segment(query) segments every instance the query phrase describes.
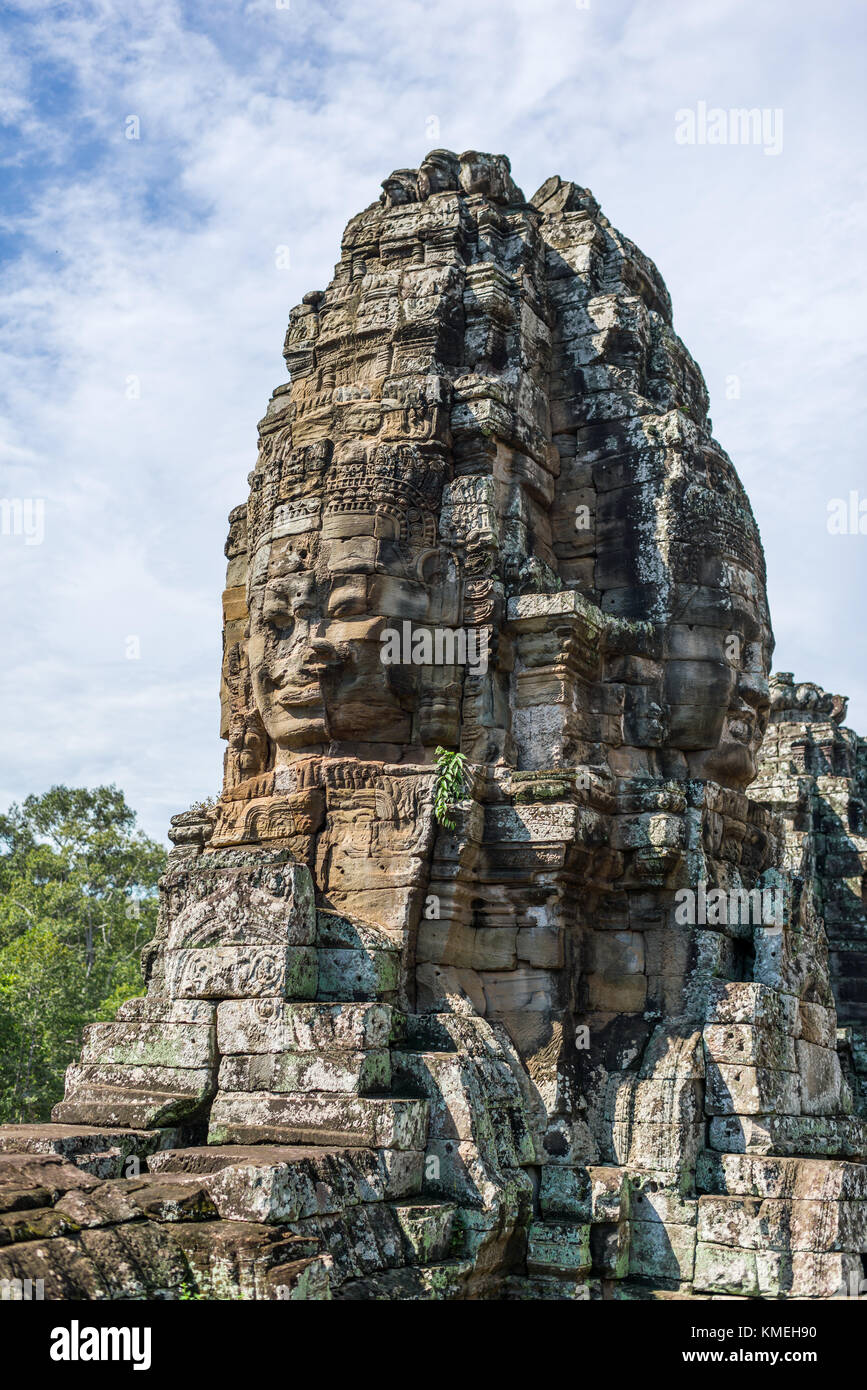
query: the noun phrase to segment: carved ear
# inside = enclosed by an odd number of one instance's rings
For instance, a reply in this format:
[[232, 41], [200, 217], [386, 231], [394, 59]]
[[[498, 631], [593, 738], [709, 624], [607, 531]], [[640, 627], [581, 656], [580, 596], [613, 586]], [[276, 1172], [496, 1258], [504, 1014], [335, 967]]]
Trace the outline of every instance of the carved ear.
[[416, 577], [426, 583], [430, 583], [436, 578], [441, 566], [441, 550], [437, 548], [430, 548], [419, 555], [416, 565]]
[[417, 566], [418, 576], [429, 585], [435, 577], [438, 582], [431, 596], [428, 617], [430, 621], [444, 623], [451, 626], [457, 625], [461, 620], [462, 605], [461, 592], [461, 574], [459, 561], [454, 552], [443, 547], [424, 552], [420, 557]]
[[400, 536], [400, 527], [396, 518], [387, 512], [376, 512], [374, 524], [374, 534], [378, 539], [399, 540]]

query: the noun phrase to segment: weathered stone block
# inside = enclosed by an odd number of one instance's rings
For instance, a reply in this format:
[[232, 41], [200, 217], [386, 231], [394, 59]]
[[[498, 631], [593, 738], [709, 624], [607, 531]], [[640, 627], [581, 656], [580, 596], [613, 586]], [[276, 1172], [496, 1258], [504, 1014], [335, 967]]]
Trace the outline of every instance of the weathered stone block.
[[221, 1061], [218, 1077], [219, 1089], [225, 1091], [270, 1091], [278, 1093], [308, 1091], [362, 1094], [387, 1091], [391, 1078], [390, 1055], [387, 1049], [361, 1052], [352, 1052], [344, 1049], [330, 1053], [265, 1053], [225, 1056]]
[[289, 999], [310, 999], [316, 995], [319, 963], [313, 946], [250, 946], [240, 945], [177, 950], [168, 953], [166, 965], [167, 988], [178, 998], [221, 999], [279, 995]]
[[527, 1252], [527, 1272], [531, 1275], [555, 1274], [565, 1276], [575, 1276], [590, 1272], [591, 1266], [590, 1243], [590, 1226], [586, 1224], [558, 1223], [547, 1221], [533, 1223], [528, 1231]]
[[314, 1093], [221, 1092], [216, 1096], [211, 1109], [208, 1137], [209, 1143], [269, 1142], [295, 1144], [320, 1144], [411, 1149], [423, 1149], [428, 1115], [427, 1101], [413, 1099], [367, 1098]]
[[412, 1263], [427, 1264], [446, 1259], [451, 1247], [456, 1209], [454, 1203], [401, 1201], [394, 1204], [394, 1212], [403, 1235]]
[[867, 1247], [867, 1201], [826, 1201], [756, 1198], [737, 1196], [704, 1196], [699, 1199], [698, 1216], [699, 1239], [705, 1242], [757, 1250], [857, 1251]]
[[85, 1028], [81, 1056], [81, 1064], [143, 1066], [185, 1069], [208, 1068], [214, 1065], [216, 1056], [214, 1029], [212, 1024], [160, 1022], [120, 1022], [91, 1024]]
[[40, 1125], [16, 1125], [0, 1126], [0, 1155], [52, 1155], [73, 1164], [83, 1172], [101, 1179], [119, 1177], [125, 1170], [137, 1171], [136, 1167], [161, 1149], [171, 1147], [177, 1140], [177, 1132], [172, 1126], [152, 1130], [59, 1123]]
[[664, 1280], [692, 1280], [696, 1245], [696, 1229], [694, 1225], [682, 1225], [657, 1221], [648, 1222], [633, 1220], [631, 1224], [631, 1238], [629, 1260], [629, 1273], [637, 1277]]
[[324, 1000], [354, 1000], [387, 999], [393, 996], [398, 986], [398, 960], [395, 952], [379, 950], [329, 949], [318, 951], [318, 997]]
[[819, 1046], [800, 1037], [795, 1044], [801, 1084], [801, 1109], [805, 1115], [819, 1115], [852, 1113], [853, 1103], [849, 1088], [843, 1079], [836, 1050]]
[[752, 1067], [774, 1071], [795, 1073], [800, 1070], [796, 1056], [794, 1039], [778, 1030], [765, 1027], [760, 1028], [749, 1024], [710, 1024], [704, 1030], [703, 1037], [708, 1058], [717, 1064]]
[[792, 1288], [792, 1256], [779, 1251], [761, 1250], [744, 1250], [726, 1246], [697, 1242], [695, 1253], [694, 1286], [696, 1291], [752, 1297], [774, 1298]]
[[217, 1007], [217, 1043], [220, 1054], [295, 1052], [331, 1052], [338, 1050], [360, 1051], [382, 1049], [388, 1045], [394, 1021], [392, 1007], [386, 1003], [290, 1003], [278, 998], [224, 1000]]
[[769, 1115], [765, 1116], [728, 1116], [711, 1118], [709, 1129], [710, 1146], [724, 1153], [747, 1153], [804, 1156], [829, 1156], [867, 1161], [867, 1122], [855, 1116], [831, 1117]]
[[589, 1223], [591, 1219], [591, 1181], [586, 1168], [571, 1168], [560, 1164], [548, 1163], [541, 1170], [539, 1199], [541, 1212], [546, 1219], [568, 1218], [579, 1224]]
[[800, 1078], [796, 1073], [777, 1071], [752, 1066], [719, 1064], [709, 1061], [707, 1071], [706, 1109], [709, 1114], [766, 1115], [776, 1113], [796, 1115], [800, 1112]]
[[756, 1197], [806, 1199], [821, 1201], [851, 1200], [867, 1198], [867, 1165], [829, 1159], [790, 1158], [729, 1153], [717, 1153], [705, 1149], [699, 1156], [696, 1173], [699, 1190], [710, 1193], [719, 1192]]

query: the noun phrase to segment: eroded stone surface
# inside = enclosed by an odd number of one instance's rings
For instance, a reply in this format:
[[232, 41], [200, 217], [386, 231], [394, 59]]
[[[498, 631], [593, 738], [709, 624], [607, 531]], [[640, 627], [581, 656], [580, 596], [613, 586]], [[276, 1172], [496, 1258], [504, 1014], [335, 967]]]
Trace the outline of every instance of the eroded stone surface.
[[[283, 350], [292, 381], [275, 389], [262, 423], [248, 500], [230, 514], [222, 676], [223, 790], [216, 808], [176, 815], [157, 935], [143, 954], [147, 994], [89, 1031], [52, 1126], [0, 1129], [0, 1274], [23, 1281], [44, 1265], [47, 1297], [233, 1297], [358, 1300], [849, 1296], [867, 1246], [864, 995], [864, 741], [840, 726], [846, 702], [783, 674], [767, 683], [773, 646], [759, 533], [732, 464], [713, 438], [702, 374], [673, 330], [669, 296], [655, 266], [610, 224], [589, 191], [554, 176], [526, 201], [503, 156], [440, 151], [384, 180], [382, 197], [348, 223], [333, 281], [293, 310]], [[444, 824], [433, 813], [438, 747], [466, 755], [466, 788]]]

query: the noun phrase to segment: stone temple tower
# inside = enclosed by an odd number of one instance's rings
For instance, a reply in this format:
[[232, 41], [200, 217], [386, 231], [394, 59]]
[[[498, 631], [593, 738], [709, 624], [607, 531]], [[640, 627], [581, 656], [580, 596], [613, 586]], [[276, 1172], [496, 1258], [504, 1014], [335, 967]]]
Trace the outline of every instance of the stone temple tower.
[[[51, 1125], [0, 1128], [0, 1181], [55, 1190], [43, 1242], [54, 1297], [162, 1296], [223, 1283], [259, 1298], [426, 1299], [836, 1297], [860, 1282], [867, 1242], [867, 1123], [862, 1117], [852, 951], [828, 950], [829, 863], [819, 813], [804, 823], [781, 751], [780, 682], [769, 688], [772, 641], [758, 528], [731, 462], [712, 436], [703, 376], [674, 331], [668, 292], [655, 266], [605, 219], [590, 191], [554, 176], [526, 201], [504, 156], [434, 150], [418, 168], [394, 171], [378, 200], [348, 223], [333, 280], [293, 309], [283, 350], [291, 380], [275, 389], [262, 422], [247, 500], [230, 513], [222, 672], [223, 791], [216, 807], [175, 816], [158, 933], [144, 954], [146, 994], [123, 1005], [115, 1022], [91, 1026]], [[436, 814], [443, 751], [464, 756], [464, 792]], [[867, 868], [863, 825], [838, 830], [848, 879]], [[27, 1278], [32, 1264], [24, 1237], [0, 1250], [0, 1272]], [[864, 777], [859, 739], [837, 730], [842, 776]], [[834, 988], [853, 1017], [838, 1054]], [[137, 1274], [115, 1256], [133, 1243]]]

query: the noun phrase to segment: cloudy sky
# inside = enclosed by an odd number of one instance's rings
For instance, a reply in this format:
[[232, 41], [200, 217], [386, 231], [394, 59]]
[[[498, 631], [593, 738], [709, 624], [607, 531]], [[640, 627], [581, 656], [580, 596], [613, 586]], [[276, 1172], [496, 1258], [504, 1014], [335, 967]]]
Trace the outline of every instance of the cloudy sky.
[[[169, 816], [220, 787], [217, 693], [225, 520], [255, 459], [255, 427], [273, 387], [286, 378], [280, 351], [290, 306], [330, 279], [344, 222], [377, 197], [382, 177], [438, 146], [506, 152], [527, 196], [555, 171], [591, 187], [609, 217], [656, 261], [673, 295], [676, 328], [705, 370], [716, 435], [738, 465], [763, 533], [777, 646], [775, 666], [850, 696], [850, 724], [867, 734], [867, 679], [862, 598], [867, 536], [828, 534], [828, 501], [867, 491], [864, 451], [865, 198], [864, 9], [856, 0], [714, 0], [588, 0], [387, 0], [210, 0], [181, 4], [165, 0], [7, 0], [0, 46], [0, 295], [0, 498], [44, 501], [44, 512], [7, 513], [1, 536], [0, 806], [59, 780], [78, 785], [117, 782], [152, 835], [163, 839]], [[765, 135], [749, 145], [700, 141], [702, 113], [744, 107], [766, 111]], [[696, 143], [678, 141], [685, 110], [697, 114]]]

